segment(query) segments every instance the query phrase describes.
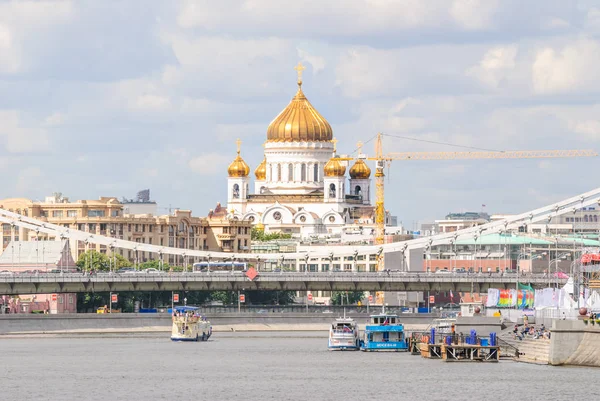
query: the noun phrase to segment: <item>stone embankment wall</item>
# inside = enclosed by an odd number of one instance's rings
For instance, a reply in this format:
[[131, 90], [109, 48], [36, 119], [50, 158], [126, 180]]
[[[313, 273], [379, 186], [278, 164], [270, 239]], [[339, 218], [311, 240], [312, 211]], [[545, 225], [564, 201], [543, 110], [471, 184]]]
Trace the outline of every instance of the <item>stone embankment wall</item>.
[[[171, 316], [167, 314], [82, 314], [60, 315], [0, 315], [0, 334], [32, 333], [110, 333], [170, 331], [171, 327]], [[339, 316], [331, 314], [272, 313], [258, 314], [246, 314], [225, 313], [206, 316], [211, 322], [215, 331], [327, 331], [332, 321]], [[425, 330], [434, 317], [427, 315], [408, 315], [402, 317], [401, 321], [405, 324], [407, 330]], [[364, 314], [348, 315], [364, 327], [370, 317]]]
[[552, 365], [564, 365], [591, 366], [600, 367], [600, 328], [596, 325], [586, 325], [583, 320], [554, 320], [552, 328], [552, 333], [549, 357], [549, 363]]

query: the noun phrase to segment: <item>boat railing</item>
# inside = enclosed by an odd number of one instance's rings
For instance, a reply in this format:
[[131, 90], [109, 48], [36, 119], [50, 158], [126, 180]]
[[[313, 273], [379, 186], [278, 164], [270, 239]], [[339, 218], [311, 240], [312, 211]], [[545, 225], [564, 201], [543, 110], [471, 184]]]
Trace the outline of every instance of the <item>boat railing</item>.
[[332, 332], [337, 335], [346, 335], [350, 336], [354, 335], [355, 330], [353, 329], [346, 330], [340, 329], [333, 329]]

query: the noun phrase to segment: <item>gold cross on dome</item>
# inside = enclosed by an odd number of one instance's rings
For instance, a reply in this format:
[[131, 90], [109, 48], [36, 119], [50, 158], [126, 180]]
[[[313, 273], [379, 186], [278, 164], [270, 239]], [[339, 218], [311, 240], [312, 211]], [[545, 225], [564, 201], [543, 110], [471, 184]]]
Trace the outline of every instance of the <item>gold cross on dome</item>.
[[302, 83], [302, 76], [303, 70], [307, 69], [299, 62], [297, 66], [296, 66], [293, 68], [297, 71], [298, 77], [298, 85], [301, 85]]
[[240, 154], [241, 150], [241, 145], [242, 141], [238, 138], [236, 141], [237, 149], [237, 153]]
[[335, 138], [334, 138], [330, 141], [333, 143], [334, 149], [333, 148], [334, 154], [337, 150], [337, 144], [339, 141]]

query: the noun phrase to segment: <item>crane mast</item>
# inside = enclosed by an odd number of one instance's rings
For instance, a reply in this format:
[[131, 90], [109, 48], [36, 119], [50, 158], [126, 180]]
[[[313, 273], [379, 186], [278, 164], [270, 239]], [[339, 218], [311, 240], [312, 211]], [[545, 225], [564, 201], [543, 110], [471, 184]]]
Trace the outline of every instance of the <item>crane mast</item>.
[[375, 220], [376, 225], [375, 236], [375, 243], [379, 245], [384, 243], [385, 216], [384, 199], [384, 179], [385, 175], [384, 173], [385, 161], [383, 155], [382, 140], [380, 132], [377, 136], [375, 147], [376, 157], [376, 173], [375, 171], [376, 184]]

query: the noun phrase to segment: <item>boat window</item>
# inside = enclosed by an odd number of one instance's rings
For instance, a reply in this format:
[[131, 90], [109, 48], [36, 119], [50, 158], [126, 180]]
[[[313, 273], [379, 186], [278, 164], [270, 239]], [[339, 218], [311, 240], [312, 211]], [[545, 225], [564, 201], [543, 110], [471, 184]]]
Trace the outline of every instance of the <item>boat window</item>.
[[391, 318], [391, 323], [394, 324], [396, 323], [396, 319], [395, 318]]
[[391, 333], [387, 332], [384, 332], [383, 335], [383, 340], [384, 342], [388, 342], [389, 340], [389, 334]]

